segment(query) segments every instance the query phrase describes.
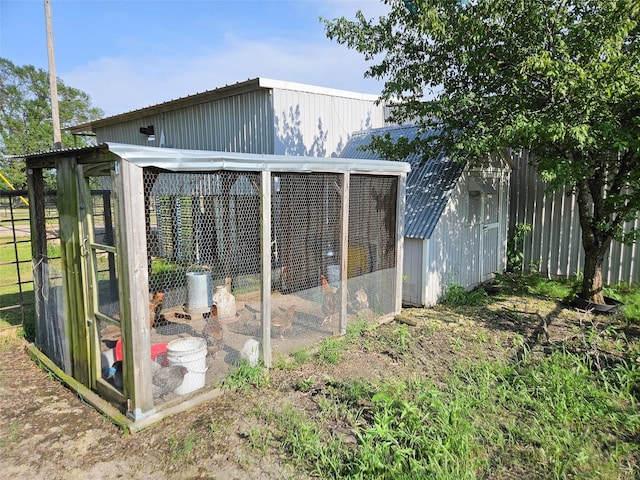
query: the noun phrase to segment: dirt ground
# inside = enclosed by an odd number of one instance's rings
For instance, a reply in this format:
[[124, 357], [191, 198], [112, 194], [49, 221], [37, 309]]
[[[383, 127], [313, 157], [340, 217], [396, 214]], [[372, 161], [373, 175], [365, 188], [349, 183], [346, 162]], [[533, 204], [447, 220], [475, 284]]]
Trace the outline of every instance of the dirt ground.
[[[250, 446], [250, 434], [255, 425], [251, 412], [261, 404], [282, 405], [288, 403], [314, 409], [313, 393], [293, 388], [301, 380], [312, 378], [321, 386], [323, 378], [372, 380], [416, 376], [431, 378], [436, 384], [461, 359], [517, 358], [525, 345], [534, 353], [544, 353], [552, 344], [560, 342], [582, 349], [590, 349], [579, 332], [587, 324], [599, 326], [603, 319], [575, 311], [570, 305], [540, 298], [504, 296], [486, 307], [463, 310], [452, 310], [440, 306], [432, 309], [404, 309], [403, 314], [418, 322], [416, 326], [406, 326], [408, 347], [401, 355], [397, 351], [356, 344], [351, 347], [338, 365], [320, 365], [312, 360], [292, 369], [274, 369], [269, 373], [270, 385], [259, 390], [231, 391], [191, 411], [174, 416], [139, 433], [126, 435], [28, 358], [23, 340], [0, 341], [0, 470], [3, 479], [196, 479], [256, 479], [301, 478], [300, 472], [293, 472], [276, 451], [260, 456]], [[382, 338], [398, 329], [401, 324], [394, 322], [380, 327], [367, 334]], [[638, 332], [627, 327], [626, 339], [638, 337]], [[183, 441], [186, 437], [193, 439], [191, 447]]]

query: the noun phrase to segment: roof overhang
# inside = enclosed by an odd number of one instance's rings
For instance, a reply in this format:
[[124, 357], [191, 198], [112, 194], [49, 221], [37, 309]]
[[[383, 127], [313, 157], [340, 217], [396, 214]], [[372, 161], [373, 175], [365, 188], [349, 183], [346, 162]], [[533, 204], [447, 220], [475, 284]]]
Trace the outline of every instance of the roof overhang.
[[273, 155], [162, 148], [113, 143], [106, 143], [99, 146], [39, 153], [25, 156], [29, 168], [44, 167], [55, 167], [56, 158], [74, 157], [83, 163], [95, 163], [112, 160], [118, 157], [141, 167], [152, 167], [175, 172], [218, 171], [222, 170], [241, 171], [303, 172], [338, 173], [344, 172], [395, 175], [403, 175], [411, 170], [408, 163], [381, 160]]

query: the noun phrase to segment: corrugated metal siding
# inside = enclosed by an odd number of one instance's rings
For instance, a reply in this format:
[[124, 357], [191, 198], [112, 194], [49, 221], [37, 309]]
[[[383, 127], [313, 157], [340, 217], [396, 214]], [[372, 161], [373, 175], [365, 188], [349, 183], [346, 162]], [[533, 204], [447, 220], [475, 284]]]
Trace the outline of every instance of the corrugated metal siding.
[[[442, 155], [434, 159], [430, 159], [421, 165], [423, 159], [417, 155], [411, 155], [401, 160], [411, 164], [411, 171], [407, 177], [405, 220], [405, 237], [429, 239], [442, 213], [449, 198], [453, 187], [464, 169], [464, 165], [453, 161]], [[382, 135], [389, 133], [392, 139], [396, 141], [401, 137], [405, 137], [411, 140], [417, 136], [417, 126], [400, 126], [375, 129], [356, 133], [352, 136], [340, 155], [347, 158], [380, 159], [380, 156], [370, 151], [364, 151], [359, 148], [368, 145], [372, 135]]]
[[[524, 267], [528, 270], [533, 266], [538, 268], [541, 273], [551, 276], [566, 277], [574, 275], [583, 269], [584, 260], [577, 204], [573, 195], [565, 189], [545, 196], [545, 185], [539, 180], [535, 169], [528, 164], [530, 158], [525, 151], [517, 160], [517, 169], [512, 172], [511, 191], [510, 228], [519, 223], [527, 223], [532, 225], [532, 232], [526, 237], [524, 251]], [[606, 283], [611, 284], [622, 282], [636, 283], [640, 281], [640, 262], [637, 243], [629, 247], [613, 241], [603, 267], [603, 276]], [[627, 231], [631, 228], [640, 228], [640, 218], [625, 225]]]
[[355, 98], [351, 98], [294, 90], [275, 88], [273, 92], [274, 134], [275, 154], [327, 157], [339, 155], [353, 131], [384, 126], [384, 107], [375, 105], [375, 101]]
[[[160, 146], [175, 148], [267, 154], [274, 153], [274, 138], [273, 115], [270, 91], [265, 88], [176, 110], [170, 110], [164, 113], [111, 126], [96, 129], [97, 142], [116, 142], [137, 145]], [[139, 133], [139, 127], [154, 125], [156, 139], [150, 143], [145, 135]]]

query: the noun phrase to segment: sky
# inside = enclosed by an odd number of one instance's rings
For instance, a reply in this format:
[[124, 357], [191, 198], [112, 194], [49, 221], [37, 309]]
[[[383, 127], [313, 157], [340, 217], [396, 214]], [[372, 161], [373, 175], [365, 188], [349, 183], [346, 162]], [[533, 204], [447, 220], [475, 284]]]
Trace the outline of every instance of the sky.
[[[359, 9], [370, 19], [386, 13], [387, 8], [381, 0], [234, 0], [50, 0], [57, 77], [67, 85], [89, 93], [92, 104], [110, 116], [250, 79], [260, 77], [374, 94], [381, 93], [381, 81], [363, 78], [367, 65], [361, 55], [327, 38], [319, 17], [331, 19], [343, 16], [353, 19]], [[0, 0], [0, 56], [18, 65], [31, 65], [48, 71], [48, 64], [44, 0]]]

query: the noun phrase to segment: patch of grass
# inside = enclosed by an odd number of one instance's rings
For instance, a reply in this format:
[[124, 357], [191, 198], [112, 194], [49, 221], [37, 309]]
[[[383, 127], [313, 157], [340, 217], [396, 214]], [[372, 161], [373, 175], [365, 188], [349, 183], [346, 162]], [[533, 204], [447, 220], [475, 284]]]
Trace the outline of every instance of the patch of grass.
[[268, 455], [270, 445], [273, 440], [272, 434], [269, 430], [261, 429], [258, 427], [254, 427], [248, 432], [249, 446], [253, 452], [257, 452], [262, 459]]
[[196, 433], [192, 431], [185, 438], [178, 438], [175, 436], [171, 436], [168, 441], [169, 443], [169, 458], [168, 460], [171, 465], [176, 465], [190, 463], [193, 461], [193, 454], [199, 445], [199, 441], [196, 436]]
[[7, 431], [4, 436], [4, 438], [0, 439], [0, 448], [2, 448], [15, 444], [19, 443], [21, 440], [20, 435], [18, 431], [18, 423], [14, 422], [11, 422], [8, 427]]
[[571, 298], [576, 290], [576, 285], [574, 281], [570, 280], [555, 279], [555, 280], [546, 279], [536, 276], [530, 276], [527, 282], [529, 293], [540, 296], [560, 300]]
[[303, 350], [298, 350], [291, 352], [290, 356], [293, 358], [296, 363], [296, 364], [301, 365], [306, 363], [310, 360], [311, 356], [311, 355], [307, 349], [301, 349]]
[[627, 321], [639, 323], [640, 321], [640, 286], [636, 284], [632, 285], [625, 283], [621, 283], [607, 287], [603, 290], [605, 295], [620, 301], [624, 303], [623, 315]]
[[311, 390], [315, 384], [316, 380], [313, 376], [299, 379], [292, 384], [293, 388], [298, 391], [307, 392]]
[[342, 357], [345, 347], [343, 339], [330, 337], [332, 338], [327, 338], [322, 341], [315, 356], [315, 360], [320, 364], [329, 364], [334, 365], [339, 363]]
[[[497, 283], [505, 288], [505, 293], [532, 295], [540, 296], [552, 299], [568, 301], [572, 300], [573, 296], [581, 287], [580, 277], [574, 277], [567, 279], [547, 279], [536, 274], [522, 275], [505, 274], [496, 276]], [[603, 290], [604, 295], [624, 303], [623, 315], [626, 320], [632, 322], [640, 322], [640, 284], [619, 283], [612, 285], [605, 286]]]
[[[17, 342], [26, 337], [25, 328], [19, 327], [13, 331], [8, 332], [2, 332], [2, 335], [0, 335], [0, 352], [6, 352], [10, 350], [15, 346]], [[13, 328], [10, 329], [13, 330]]]
[[451, 284], [446, 289], [444, 293], [440, 299], [440, 303], [452, 307], [475, 306], [480, 306], [488, 304], [488, 296], [485, 290], [481, 288], [472, 291], [468, 291], [463, 287], [457, 284]]
[[[317, 402], [322, 415], [313, 415], [292, 405], [262, 410], [261, 415], [269, 432], [255, 432], [257, 439], [273, 438], [293, 464], [320, 478], [457, 478], [509, 477], [517, 471], [517, 478], [591, 478], [606, 479], [631, 478], [640, 458], [640, 447], [636, 439], [640, 433], [640, 416], [637, 412], [636, 386], [640, 378], [640, 367], [634, 362], [622, 362], [607, 370], [595, 371], [588, 358], [560, 351], [540, 359], [529, 356], [519, 362], [487, 361], [479, 363], [460, 363], [440, 388], [423, 379], [389, 381], [376, 385], [355, 381], [326, 379], [325, 395]], [[343, 444], [344, 435], [337, 432], [351, 432], [355, 441]], [[344, 425], [335, 432], [326, 425]]]
[[[6, 306], [17, 305], [12, 309], [0, 312], [0, 326], [13, 326], [22, 324], [23, 311], [19, 305], [26, 303], [24, 315], [32, 324], [35, 313], [33, 291], [31, 264], [31, 248], [29, 239], [19, 239], [18, 243], [13, 244], [13, 237], [0, 237], [0, 305]], [[22, 284], [22, 297], [20, 293], [19, 280]], [[28, 325], [27, 330], [33, 330], [32, 325]], [[18, 267], [20, 276], [18, 278]], [[16, 257], [18, 262], [16, 265]]]
[[260, 388], [268, 385], [270, 381], [267, 372], [262, 363], [252, 367], [248, 360], [242, 359], [237, 362], [237, 367], [232, 371], [223, 379], [222, 384], [223, 390], [239, 390], [244, 391], [250, 388]]

